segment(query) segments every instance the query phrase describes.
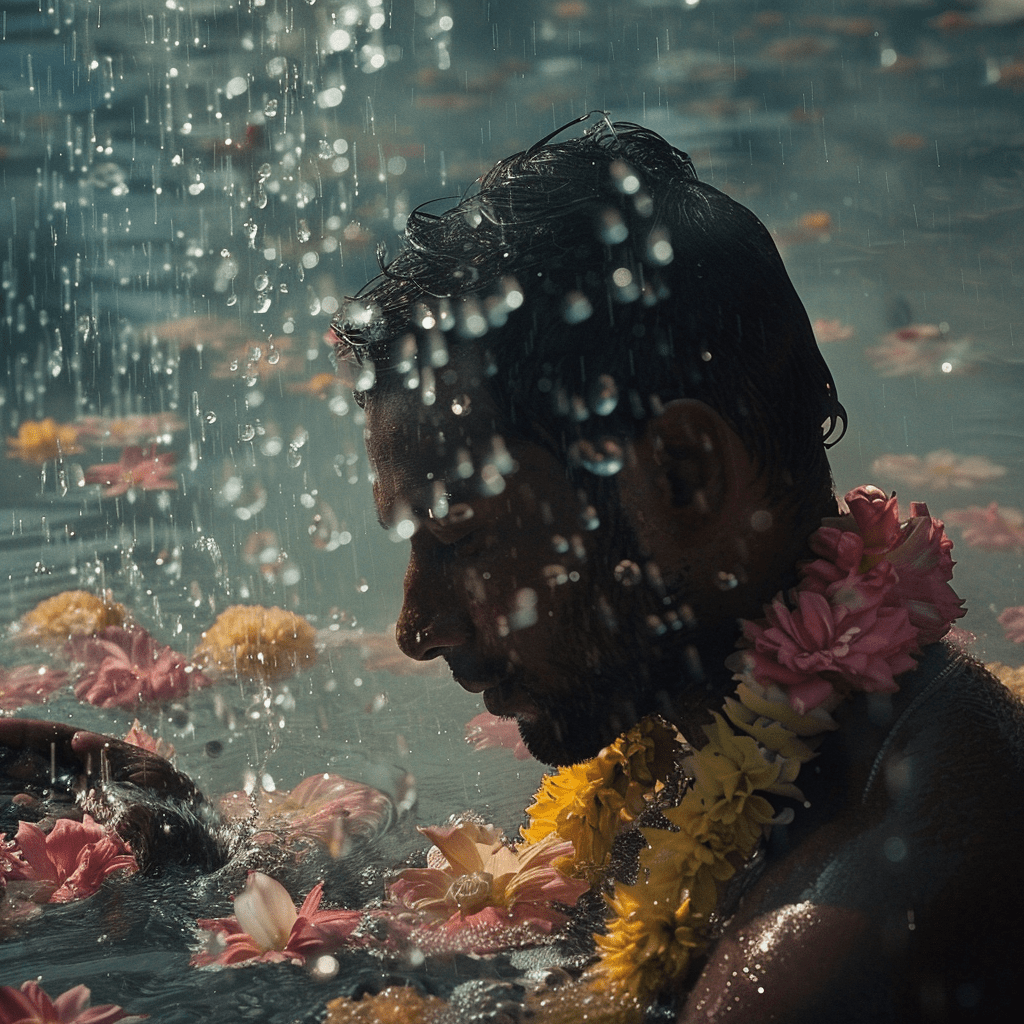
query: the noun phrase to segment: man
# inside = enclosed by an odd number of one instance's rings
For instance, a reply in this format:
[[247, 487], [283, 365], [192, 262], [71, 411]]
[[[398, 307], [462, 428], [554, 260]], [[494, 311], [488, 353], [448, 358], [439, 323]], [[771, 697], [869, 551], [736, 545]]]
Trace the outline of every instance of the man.
[[[752, 213], [696, 178], [689, 159], [649, 130], [602, 121], [580, 137], [542, 142], [492, 168], [474, 193], [439, 217], [420, 210], [410, 218], [407, 246], [338, 318], [339, 354], [354, 368], [381, 524], [411, 541], [398, 639], [402, 651], [420, 661], [443, 658], [457, 681], [496, 714], [513, 717], [533, 754], [554, 766], [591, 758], [642, 718], [659, 714], [697, 747], [732, 689], [741, 622], [759, 621], [776, 596], [806, 582], [799, 567], [816, 556], [811, 535], [838, 510], [823, 444], [846, 419], [807, 319], [769, 235]], [[802, 799], [774, 798], [775, 824], [753, 856], [735, 858], [688, 972], [665, 981], [666, 1006], [683, 1021], [1014, 1021], [1024, 890], [1018, 879], [1024, 763], [1024, 715], [999, 683], [952, 646], [933, 642], [903, 653], [897, 692], [830, 703], [838, 726], [798, 774]], [[11, 751], [6, 774], [23, 778], [48, 770], [53, 739], [59, 766], [107, 760], [106, 775], [135, 787], [167, 789], [200, 824], [205, 811], [185, 779], [101, 739], [56, 726], [9, 723], [0, 736]], [[848, 630], [834, 644], [856, 645]]]
[[[590, 757], [645, 715], [659, 713], [699, 747], [703, 727], [735, 686], [726, 660], [740, 639], [740, 621], [760, 619], [768, 602], [797, 583], [813, 531], [837, 511], [824, 445], [846, 417], [803, 310], [767, 231], [749, 211], [696, 178], [689, 158], [646, 129], [603, 121], [579, 137], [541, 143], [496, 165], [458, 205], [437, 217], [421, 208], [408, 221], [407, 246], [338, 318], [339, 355], [354, 365], [381, 524], [412, 539], [397, 639], [405, 654], [422, 661], [443, 657], [458, 682], [497, 715], [514, 716], [527, 747], [543, 762], [565, 766]], [[1017, 877], [1024, 781], [1024, 718], [1014, 700], [979, 666], [945, 643], [918, 648], [891, 699], [856, 697], [834, 712], [840, 727], [802, 774], [792, 825], [776, 825], [762, 855], [742, 871], [679, 1000], [682, 1021], [925, 1021], [1013, 1019], [1024, 889]]]

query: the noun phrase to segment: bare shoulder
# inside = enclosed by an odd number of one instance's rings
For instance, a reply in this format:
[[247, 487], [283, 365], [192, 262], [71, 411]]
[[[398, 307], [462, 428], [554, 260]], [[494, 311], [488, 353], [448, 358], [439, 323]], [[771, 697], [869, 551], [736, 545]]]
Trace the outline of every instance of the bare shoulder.
[[787, 829], [775, 831], [760, 879], [749, 888], [718, 939], [685, 1007], [684, 1021], [879, 1022], [1009, 1021], [1019, 1019], [1016, 980], [1024, 949], [1019, 923], [1024, 915], [1024, 882], [1019, 853], [1024, 843], [1024, 706], [978, 664], [937, 648], [887, 715], [874, 708], [844, 724], [840, 740], [811, 775], [812, 809]]

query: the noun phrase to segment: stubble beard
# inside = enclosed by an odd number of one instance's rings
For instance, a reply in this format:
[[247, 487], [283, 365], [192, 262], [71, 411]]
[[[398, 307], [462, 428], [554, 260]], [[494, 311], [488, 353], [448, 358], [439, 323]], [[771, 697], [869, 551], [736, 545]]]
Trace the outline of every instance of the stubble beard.
[[[656, 714], [693, 731], [710, 718], [708, 709], [719, 704], [728, 678], [723, 665], [725, 655], [734, 648], [737, 632], [735, 622], [710, 627], [673, 613], [687, 602], [689, 583], [685, 578], [664, 580], [657, 589], [645, 579], [630, 587], [614, 581], [613, 566], [625, 558], [643, 567], [645, 563], [638, 540], [620, 514], [613, 539], [589, 587], [574, 588], [563, 614], [565, 641], [549, 661], [542, 685], [532, 685], [528, 674], [516, 669], [516, 684], [528, 695], [540, 713], [517, 718], [521, 737], [533, 756], [543, 763], [560, 767], [588, 760], [647, 715]], [[602, 587], [593, 581], [599, 578], [608, 582]]]

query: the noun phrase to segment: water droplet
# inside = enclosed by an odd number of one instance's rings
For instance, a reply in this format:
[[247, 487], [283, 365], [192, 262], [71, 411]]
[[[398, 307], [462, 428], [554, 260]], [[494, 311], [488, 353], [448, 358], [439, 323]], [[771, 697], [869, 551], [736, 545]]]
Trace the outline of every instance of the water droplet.
[[269, 99], [264, 108], [264, 114], [268, 117], [276, 117], [278, 112], [278, 99]]
[[468, 415], [471, 409], [471, 400], [469, 395], [462, 394], [452, 399], [451, 408], [454, 414], [458, 416]]
[[610, 437], [596, 441], [581, 440], [573, 444], [570, 449], [570, 456], [586, 469], [598, 476], [613, 476], [621, 470], [624, 464], [624, 452], [620, 443]]
[[302, 453], [291, 443], [288, 448], [287, 459], [288, 465], [292, 468], [298, 468], [302, 463]]
[[245, 424], [240, 427], [239, 434], [239, 439], [245, 442], [252, 441], [255, 436], [255, 427], [251, 424]]
[[615, 580], [625, 586], [632, 586], [640, 582], [642, 575], [640, 567], [634, 562], [630, 560], [623, 560], [618, 563], [613, 571]]
[[617, 406], [619, 397], [617, 385], [613, 377], [607, 374], [600, 374], [597, 378], [591, 391], [590, 402], [592, 410], [598, 415], [609, 415]]

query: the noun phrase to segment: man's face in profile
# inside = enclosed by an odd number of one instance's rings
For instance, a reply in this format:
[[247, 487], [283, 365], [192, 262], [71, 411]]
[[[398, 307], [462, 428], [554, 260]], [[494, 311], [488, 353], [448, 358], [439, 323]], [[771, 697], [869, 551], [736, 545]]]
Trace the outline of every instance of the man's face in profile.
[[367, 404], [367, 448], [375, 473], [374, 493], [381, 524], [410, 538], [411, 549], [397, 638], [404, 653], [420, 661], [443, 656], [461, 686], [479, 694], [492, 714], [517, 718], [523, 738], [536, 758], [551, 764], [573, 763], [590, 757], [646, 713], [667, 708], [667, 696], [680, 688], [682, 632], [662, 637], [665, 594], [649, 583], [650, 571], [619, 502], [609, 501], [599, 509], [567, 477], [565, 464], [544, 446], [510, 437], [491, 399], [480, 386], [474, 360], [463, 356], [438, 373], [435, 402], [424, 406], [420, 392], [397, 388], [370, 395]]

